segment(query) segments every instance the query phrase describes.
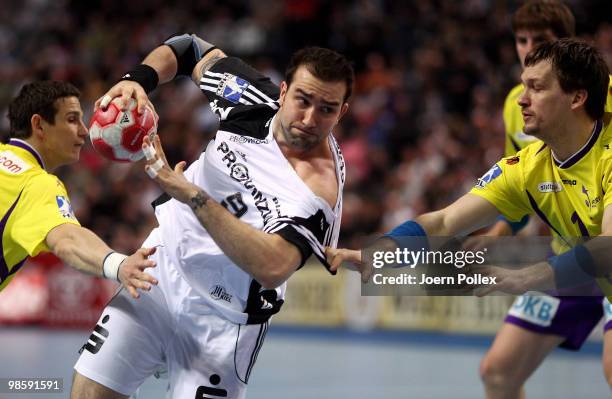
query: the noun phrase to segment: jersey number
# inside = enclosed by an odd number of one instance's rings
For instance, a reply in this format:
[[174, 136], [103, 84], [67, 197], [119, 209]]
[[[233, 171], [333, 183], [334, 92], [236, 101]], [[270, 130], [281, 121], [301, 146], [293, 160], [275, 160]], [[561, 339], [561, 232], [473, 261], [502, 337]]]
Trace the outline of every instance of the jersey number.
[[244, 202], [240, 193], [235, 193], [225, 198], [221, 203], [221, 205], [238, 218], [242, 217], [246, 213], [248, 208]]

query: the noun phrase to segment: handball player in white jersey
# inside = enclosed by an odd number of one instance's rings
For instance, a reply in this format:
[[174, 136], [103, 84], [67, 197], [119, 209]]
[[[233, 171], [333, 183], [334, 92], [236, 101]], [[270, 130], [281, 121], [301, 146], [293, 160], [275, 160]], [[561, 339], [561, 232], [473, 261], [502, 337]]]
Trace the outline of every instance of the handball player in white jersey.
[[105, 94], [95, 105], [105, 108], [114, 97], [120, 97], [124, 105], [132, 97], [137, 99], [139, 110], [148, 102], [147, 93], [178, 76], [190, 76], [200, 88], [220, 120], [219, 130], [200, 157], [183, 172], [184, 162], [171, 169], [165, 160], [160, 142], [145, 141], [146, 171], [168, 193], [154, 202], [159, 227], [153, 230], [143, 245], [158, 248], [153, 258], [158, 265], [151, 273], [160, 282], [136, 302], [123, 290], [110, 303], [102, 314], [75, 367], [72, 398], [120, 398], [130, 396], [145, 379], [161, 368], [167, 368], [169, 377], [169, 398], [243, 398], [252, 369], [266, 334], [270, 317], [279, 311], [284, 301], [285, 281], [313, 255], [326, 267], [324, 247], [336, 245], [339, 232], [345, 171], [343, 158], [331, 131], [347, 110], [354, 76], [350, 63], [341, 55], [331, 50], [313, 47], [300, 50], [292, 57], [280, 88], [238, 58], [229, 57], [209, 43], [194, 35], [185, 34], [170, 38]]

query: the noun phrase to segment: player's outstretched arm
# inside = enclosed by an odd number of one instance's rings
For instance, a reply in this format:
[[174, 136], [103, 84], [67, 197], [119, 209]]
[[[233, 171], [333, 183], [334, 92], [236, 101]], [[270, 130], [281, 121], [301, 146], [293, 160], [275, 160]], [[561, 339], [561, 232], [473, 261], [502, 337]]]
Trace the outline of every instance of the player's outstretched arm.
[[167, 194], [190, 207], [202, 225], [221, 249], [234, 263], [252, 276], [266, 289], [276, 288], [288, 279], [297, 269], [301, 262], [301, 254], [298, 248], [277, 234], [269, 234], [254, 228], [238, 219], [225, 208], [209, 196], [205, 191], [187, 180], [183, 174], [185, 162], [180, 162], [173, 169], [169, 166], [162, 149], [159, 136], [155, 136], [153, 142], [146, 136], [143, 141], [143, 150], [147, 159], [145, 170], [150, 177], [154, 179]]
[[122, 111], [128, 108], [129, 98], [135, 98], [137, 102], [137, 109], [140, 114], [146, 104], [150, 104], [147, 94], [155, 89], [157, 85], [168, 82], [179, 76], [189, 76], [197, 83], [206, 71], [220, 59], [226, 57], [225, 53], [211, 44], [193, 34], [184, 34], [171, 37], [145, 57], [142, 63], [124, 75], [121, 80], [95, 102], [95, 108], [105, 109], [113, 99], [119, 97]]
[[451, 237], [460, 236], [464, 236], [473, 232], [494, 222], [499, 215], [499, 212], [496, 207], [486, 200], [476, 195], [468, 193], [463, 196], [447, 207], [440, 210], [424, 214], [416, 218], [415, 222], [422, 226], [428, 236]]
[[[471, 194], [466, 194], [449, 206], [441, 210], [421, 215], [413, 221], [408, 221], [396, 227], [384, 237], [372, 245], [380, 249], [392, 251], [400, 245], [401, 237], [418, 236], [429, 236], [450, 237], [467, 234], [493, 222], [499, 214], [498, 210], [490, 203], [481, 197]], [[363, 252], [357, 250], [326, 248], [326, 257], [331, 266], [331, 270], [336, 270], [343, 264], [350, 267], [351, 263], [361, 274], [362, 281], [367, 283], [372, 273], [372, 262], [367, 259], [362, 259]], [[366, 254], [372, 251], [365, 251]]]
[[123, 255], [113, 251], [92, 231], [77, 225], [66, 223], [53, 228], [47, 235], [46, 242], [51, 251], [65, 263], [79, 270], [99, 276], [120, 281], [135, 299], [139, 297], [137, 289], [150, 290], [151, 284], [156, 285], [157, 281], [151, 276], [144, 272], [144, 269], [155, 266], [155, 262], [147, 258], [155, 252], [155, 248], [141, 248], [130, 256]]

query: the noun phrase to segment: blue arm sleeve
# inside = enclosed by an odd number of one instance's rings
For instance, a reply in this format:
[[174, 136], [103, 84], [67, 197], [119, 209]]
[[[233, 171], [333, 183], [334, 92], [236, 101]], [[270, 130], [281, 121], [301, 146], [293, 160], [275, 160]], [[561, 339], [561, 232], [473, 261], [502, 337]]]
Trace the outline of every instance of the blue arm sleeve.
[[518, 232], [526, 226], [529, 220], [529, 215], [525, 215], [520, 221], [516, 222], [509, 221], [509, 220], [502, 215], [500, 215], [497, 219], [498, 221], [502, 221], [506, 223], [511, 227], [513, 236], [514, 235], [518, 233]]
[[558, 289], [575, 287], [592, 282], [595, 277], [595, 270], [594, 261], [588, 249], [582, 245], [577, 245], [570, 250], [560, 255], [549, 258], [548, 261], [554, 269], [555, 279], [555, 283]]
[[429, 245], [426, 232], [421, 225], [414, 221], [410, 220], [399, 225], [384, 235], [394, 240], [401, 249], [406, 248], [410, 250], [420, 250], [422, 249], [429, 250]]
[[384, 235], [391, 238], [405, 236], [426, 236], [426, 233], [422, 226], [416, 222], [411, 220], [401, 224], [397, 226], [389, 232]]

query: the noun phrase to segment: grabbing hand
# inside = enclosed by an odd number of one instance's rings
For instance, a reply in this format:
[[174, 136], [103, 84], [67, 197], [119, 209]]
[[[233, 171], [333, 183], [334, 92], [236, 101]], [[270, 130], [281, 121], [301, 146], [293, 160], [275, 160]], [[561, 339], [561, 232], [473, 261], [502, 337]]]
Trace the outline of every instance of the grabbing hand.
[[119, 98], [119, 103], [121, 111], [125, 111], [128, 109], [129, 101], [133, 97], [137, 103], [137, 110], [138, 114], [142, 114], [145, 106], [149, 106], [154, 112], [157, 117], [154, 107], [142, 86], [138, 82], [124, 80], [117, 83], [101, 97], [97, 99], [94, 105], [94, 110], [100, 109], [105, 110], [108, 106], [115, 98]]
[[357, 270], [361, 275], [362, 282], [367, 283], [372, 273], [371, 262], [363, 262], [361, 251], [348, 249], [327, 247], [325, 252], [327, 261], [330, 265], [330, 271], [337, 271], [340, 266], [345, 262], [351, 262], [354, 266], [354, 270]]

